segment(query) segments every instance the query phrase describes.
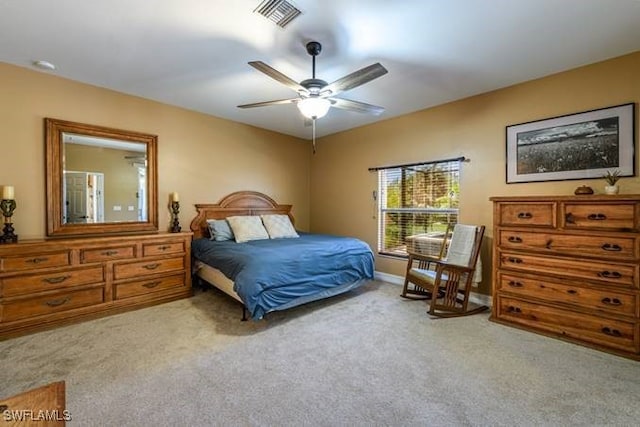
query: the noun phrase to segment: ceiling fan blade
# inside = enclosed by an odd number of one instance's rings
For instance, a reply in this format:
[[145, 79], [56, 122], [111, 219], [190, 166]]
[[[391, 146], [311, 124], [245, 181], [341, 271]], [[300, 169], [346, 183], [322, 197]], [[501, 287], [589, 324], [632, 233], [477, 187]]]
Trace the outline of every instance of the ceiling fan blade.
[[290, 98], [292, 99], [287, 99], [267, 101], [248, 104], [239, 105], [236, 107], [241, 108], [250, 108], [267, 106], [294, 103], [298, 102], [301, 98]]
[[385, 111], [386, 108], [358, 101], [351, 100], [342, 98], [329, 98], [332, 104], [332, 107], [362, 113], [372, 114], [377, 116], [381, 114]]
[[376, 63], [356, 71], [341, 78], [331, 83], [322, 89], [322, 93], [327, 93], [327, 96], [333, 96], [339, 93], [352, 89], [375, 79], [389, 72], [387, 69], [379, 63]]
[[297, 92], [301, 92], [308, 93], [307, 89], [306, 89], [297, 82], [285, 75], [280, 72], [272, 67], [261, 61], [254, 61], [247, 63], [251, 66], [272, 78], [288, 87]]

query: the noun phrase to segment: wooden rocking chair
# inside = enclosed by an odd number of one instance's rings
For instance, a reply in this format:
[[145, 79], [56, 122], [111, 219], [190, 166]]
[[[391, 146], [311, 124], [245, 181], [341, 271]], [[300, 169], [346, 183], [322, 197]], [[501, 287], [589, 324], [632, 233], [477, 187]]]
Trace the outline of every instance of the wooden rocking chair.
[[[480, 282], [481, 271], [476, 269], [484, 233], [486, 227], [455, 224], [449, 245], [445, 236], [439, 256], [430, 256], [409, 251], [409, 255], [402, 296], [411, 299], [431, 299], [428, 313], [433, 316], [442, 317], [454, 317], [474, 314], [487, 310], [487, 306], [480, 306], [469, 309], [468, 305], [471, 288], [474, 282]], [[442, 256], [446, 248], [446, 256]]]

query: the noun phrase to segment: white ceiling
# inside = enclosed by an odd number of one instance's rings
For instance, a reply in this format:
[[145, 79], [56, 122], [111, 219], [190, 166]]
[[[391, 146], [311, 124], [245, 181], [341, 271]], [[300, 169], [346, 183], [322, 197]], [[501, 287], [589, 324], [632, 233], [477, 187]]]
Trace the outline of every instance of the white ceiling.
[[317, 60], [317, 77], [330, 82], [374, 62], [381, 62], [390, 73], [339, 96], [385, 107], [385, 113], [378, 117], [335, 109], [318, 121], [317, 134], [323, 136], [584, 65], [640, 50], [640, 0], [289, 0], [303, 12], [285, 30], [253, 11], [262, 0], [118, 0], [98, 1], [76, 0], [0, 0], [0, 61], [31, 68], [34, 60], [47, 60], [57, 65], [56, 75], [307, 139], [312, 135], [293, 104], [240, 110], [236, 105], [295, 96], [295, 92], [247, 65], [248, 61], [262, 60], [298, 82], [311, 76], [311, 58], [303, 47], [307, 41], [318, 40], [324, 48]]

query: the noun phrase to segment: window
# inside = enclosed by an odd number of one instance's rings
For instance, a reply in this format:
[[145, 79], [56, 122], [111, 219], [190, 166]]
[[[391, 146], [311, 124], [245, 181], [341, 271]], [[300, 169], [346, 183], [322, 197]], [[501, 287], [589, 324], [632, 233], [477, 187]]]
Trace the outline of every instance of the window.
[[431, 254], [438, 254], [441, 246], [443, 237], [449, 225], [454, 226], [458, 221], [459, 185], [459, 174], [461, 162], [464, 158], [450, 160], [382, 168], [378, 168], [379, 182], [379, 215], [378, 253], [395, 256], [407, 256], [407, 250]]

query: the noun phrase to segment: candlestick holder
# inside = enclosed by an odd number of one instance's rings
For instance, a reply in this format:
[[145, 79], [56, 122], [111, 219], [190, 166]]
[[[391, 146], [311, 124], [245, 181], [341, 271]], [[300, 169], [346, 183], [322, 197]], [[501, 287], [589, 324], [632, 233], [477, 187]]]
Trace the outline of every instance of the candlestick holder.
[[182, 230], [181, 229], [179, 222], [178, 213], [179, 215], [179, 208], [180, 206], [178, 201], [172, 201], [171, 204], [172, 217], [172, 221], [171, 232], [174, 233], [178, 233]]
[[16, 207], [16, 203], [15, 200], [9, 199], [3, 199], [0, 203], [0, 208], [4, 217], [4, 223], [3, 234], [0, 238], [0, 244], [11, 243], [17, 243], [18, 237], [14, 232], [13, 224], [11, 218]]

